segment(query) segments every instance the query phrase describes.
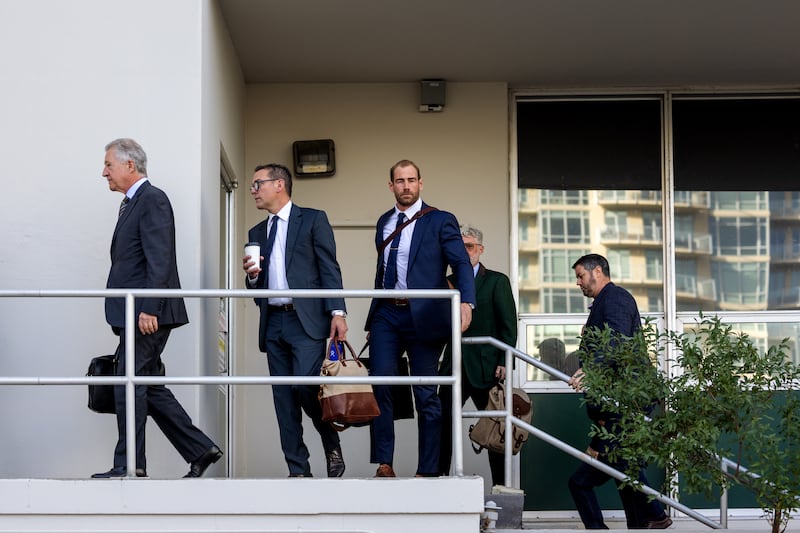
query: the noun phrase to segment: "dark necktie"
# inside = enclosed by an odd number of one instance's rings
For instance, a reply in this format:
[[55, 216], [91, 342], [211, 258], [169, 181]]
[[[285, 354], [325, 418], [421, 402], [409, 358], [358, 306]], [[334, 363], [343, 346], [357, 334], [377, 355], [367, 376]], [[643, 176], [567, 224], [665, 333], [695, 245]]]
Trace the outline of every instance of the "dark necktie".
[[129, 204], [129, 199], [126, 195], [121, 202], [120, 205], [118, 214], [118, 218], [121, 217], [127, 207], [128, 202]]
[[264, 258], [264, 264], [263, 269], [265, 273], [265, 287], [268, 288], [269, 266], [271, 253], [274, 245], [278, 222], [276, 215], [272, 215], [267, 223], [271, 224], [268, 234], [265, 253], [263, 254]]
[[[383, 288], [386, 289], [394, 289], [397, 282], [397, 255], [402, 231], [398, 231], [391, 243], [390, 246], [388, 258], [384, 275]], [[400, 213], [398, 216], [397, 222], [395, 230], [399, 229], [404, 222], [406, 217], [404, 213]]]

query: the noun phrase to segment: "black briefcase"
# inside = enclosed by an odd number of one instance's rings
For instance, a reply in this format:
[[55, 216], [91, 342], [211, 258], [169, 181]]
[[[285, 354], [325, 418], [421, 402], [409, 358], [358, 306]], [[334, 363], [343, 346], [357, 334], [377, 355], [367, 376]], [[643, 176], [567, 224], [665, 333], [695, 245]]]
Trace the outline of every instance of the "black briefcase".
[[[393, 406], [393, 420], [408, 419], [414, 419], [415, 413], [412, 386], [410, 385], [390, 385], [391, 389]], [[408, 377], [410, 374], [409, 362], [406, 356], [402, 356], [398, 362], [398, 377]], [[370, 343], [368, 341], [359, 354], [359, 361], [369, 368], [370, 366], [370, 361], [369, 357], [360, 357]]]
[[[115, 407], [114, 386], [102, 384], [94, 385], [90, 384], [88, 387], [88, 408], [93, 411], [100, 413], [106, 413], [113, 414], [116, 412]], [[89, 376], [114, 376], [117, 360], [115, 355], [105, 355], [94, 357], [90, 362], [86, 375]]]

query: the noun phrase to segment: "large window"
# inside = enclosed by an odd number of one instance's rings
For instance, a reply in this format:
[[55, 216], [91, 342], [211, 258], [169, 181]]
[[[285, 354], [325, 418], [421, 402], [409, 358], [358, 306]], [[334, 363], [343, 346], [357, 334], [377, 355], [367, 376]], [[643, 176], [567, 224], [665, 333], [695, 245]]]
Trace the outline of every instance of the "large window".
[[[800, 95], [710, 95], [666, 94], [623, 97], [526, 98], [517, 102], [517, 173], [520, 198], [527, 198], [527, 205], [520, 204], [518, 221], [525, 244], [520, 243], [520, 264], [538, 264], [541, 283], [520, 284], [520, 313], [584, 312], [585, 302], [573, 281], [570, 265], [587, 250], [605, 255], [610, 260], [612, 279], [633, 293], [642, 313], [663, 313], [665, 297], [671, 300], [671, 308], [681, 312], [800, 310]], [[663, 186], [671, 169], [673, 209], [662, 212]], [[775, 339], [787, 328], [767, 325], [764, 338]], [[674, 279], [664, 279], [664, 263], [674, 264]], [[663, 242], [667, 228], [672, 227], [673, 243]], [[669, 98], [671, 114], [664, 114], [663, 101]], [[662, 138], [665, 130], [673, 137]]]

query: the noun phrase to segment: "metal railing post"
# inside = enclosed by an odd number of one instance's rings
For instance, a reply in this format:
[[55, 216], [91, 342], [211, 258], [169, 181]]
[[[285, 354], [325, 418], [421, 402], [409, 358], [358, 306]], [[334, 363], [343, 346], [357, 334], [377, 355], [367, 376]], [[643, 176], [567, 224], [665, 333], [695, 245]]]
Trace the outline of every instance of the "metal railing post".
[[[728, 487], [723, 487], [720, 497], [720, 523], [723, 529], [728, 529]], [[721, 469], [723, 474], [727, 474], [727, 461], [723, 459], [721, 462]]]
[[504, 448], [504, 482], [505, 486], [512, 487], [512, 465], [514, 424], [512, 419], [513, 415], [513, 355], [510, 349], [505, 349], [505, 366], [506, 372], [504, 385], [504, 389], [506, 401], [505, 404], [506, 416], [504, 420], [506, 438]]
[[131, 293], [127, 293], [125, 297], [125, 370], [126, 381], [125, 386], [126, 410], [125, 409], [126, 431], [125, 435], [126, 451], [127, 477], [136, 477], [136, 455], [135, 398], [135, 385], [132, 379], [135, 374], [135, 338], [136, 334], [135, 327], [135, 296]]
[[455, 380], [451, 388], [452, 408], [452, 416], [451, 423], [453, 454], [454, 472], [455, 476], [462, 477], [464, 468], [463, 463], [462, 409], [462, 379], [461, 370], [462, 366], [461, 333], [460, 323], [461, 319], [460, 304], [460, 294], [456, 293], [451, 298], [451, 321], [452, 325], [451, 340], [452, 366], [451, 375]]

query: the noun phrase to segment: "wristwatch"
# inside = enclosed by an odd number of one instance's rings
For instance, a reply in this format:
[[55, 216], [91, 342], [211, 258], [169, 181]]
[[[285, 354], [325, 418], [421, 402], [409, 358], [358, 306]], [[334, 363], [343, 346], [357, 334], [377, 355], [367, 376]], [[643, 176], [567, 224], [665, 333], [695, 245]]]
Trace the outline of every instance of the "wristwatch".
[[475, 308], [475, 304], [471, 303], [468, 303], [468, 304], [473, 311]]
[[345, 318], [347, 317], [347, 313], [345, 311], [341, 310], [334, 310], [330, 313], [332, 313], [332, 316], [339, 316], [343, 318]]

